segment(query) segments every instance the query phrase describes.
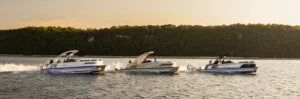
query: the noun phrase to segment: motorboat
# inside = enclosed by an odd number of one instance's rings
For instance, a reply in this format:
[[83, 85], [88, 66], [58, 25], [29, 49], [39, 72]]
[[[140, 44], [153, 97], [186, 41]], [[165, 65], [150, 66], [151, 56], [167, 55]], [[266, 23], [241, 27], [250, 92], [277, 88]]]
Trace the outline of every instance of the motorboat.
[[133, 73], [174, 73], [178, 72], [179, 66], [175, 63], [177, 62], [167, 61], [157, 61], [156, 58], [152, 61], [151, 60], [147, 60], [147, 57], [155, 52], [151, 51], [143, 54], [136, 58], [133, 62], [129, 61], [129, 62], [124, 69], [120, 69], [120, 71], [123, 71]]
[[223, 73], [253, 73], [257, 71], [258, 67], [257, 67], [255, 62], [253, 61], [243, 61], [235, 63], [235, 62], [228, 60], [229, 61], [225, 61], [226, 56], [232, 55], [234, 53], [227, 53], [229, 54], [222, 55], [218, 57], [215, 61], [215, 62], [210, 61], [209, 64], [208, 64], [203, 68], [197, 69], [202, 72], [206, 72]]
[[48, 61], [47, 61], [45, 65], [40, 67], [41, 70], [45, 70], [51, 73], [103, 73], [104, 70], [106, 66], [102, 60], [96, 59], [75, 59], [71, 58], [74, 54], [78, 53], [78, 50], [69, 50], [71, 51], [67, 51], [61, 54], [57, 57]]

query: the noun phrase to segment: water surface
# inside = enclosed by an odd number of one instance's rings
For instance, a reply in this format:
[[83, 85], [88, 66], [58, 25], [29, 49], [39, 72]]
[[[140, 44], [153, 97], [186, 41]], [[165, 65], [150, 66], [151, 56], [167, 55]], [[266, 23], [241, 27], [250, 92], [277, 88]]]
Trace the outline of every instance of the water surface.
[[[172, 99], [180, 98], [185, 99], [213, 99], [211, 98], [223, 99], [296, 99], [300, 98], [300, 73], [299, 60], [270, 60], [258, 59], [254, 60], [259, 68], [256, 74], [252, 75], [234, 74], [211, 74], [195, 72], [190, 72], [186, 71], [187, 64], [191, 64], [195, 66], [202, 66], [208, 63], [209, 59], [173, 59], [171, 58], [157, 59], [162, 61], [169, 60], [176, 61], [181, 66], [179, 75], [138, 74], [131, 74], [111, 72], [106, 72], [105, 75], [97, 74], [61, 74], [55, 75], [42, 72], [36, 67], [43, 63], [51, 57], [16, 57], [2, 56], [0, 59], [0, 99], [27, 98], [33, 99], [48, 98], [54, 98], [52, 99], [63, 98], [72, 99], [77, 98], [81, 99], [90, 98], [112, 99], [117, 98], [138, 98], [148, 98], [163, 99], [167, 98]], [[107, 71], [111, 70], [115, 67], [119, 67], [126, 64], [130, 58], [100, 58], [109, 66]], [[241, 60], [232, 60], [236, 62]]]

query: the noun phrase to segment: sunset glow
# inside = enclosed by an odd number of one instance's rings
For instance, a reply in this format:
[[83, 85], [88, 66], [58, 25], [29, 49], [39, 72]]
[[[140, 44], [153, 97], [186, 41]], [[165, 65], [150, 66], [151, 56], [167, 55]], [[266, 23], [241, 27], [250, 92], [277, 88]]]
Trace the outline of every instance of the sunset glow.
[[108, 27], [116, 25], [152, 25], [171, 24], [178, 25], [182, 24], [193, 25], [217, 25], [239, 23], [264, 23], [262, 24], [272, 23], [294, 25], [300, 25], [300, 1], [298, 0], [0, 0], [0, 11], [1, 15], [0, 20], [0, 29], [18, 28], [28, 26], [70, 26], [78, 28], [99, 28]]

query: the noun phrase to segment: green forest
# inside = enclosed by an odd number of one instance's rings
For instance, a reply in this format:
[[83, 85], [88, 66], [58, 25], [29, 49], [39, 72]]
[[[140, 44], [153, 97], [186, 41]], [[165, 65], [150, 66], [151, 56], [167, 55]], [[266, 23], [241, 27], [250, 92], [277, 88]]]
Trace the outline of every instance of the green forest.
[[225, 53], [232, 52], [239, 57], [253, 57], [300, 58], [300, 26], [293, 26], [277, 24], [242, 24], [220, 25], [212, 26], [190, 25], [174, 25], [168, 24], [166, 25], [129, 26], [112, 26], [111, 28], [91, 29], [80, 29], [69, 27], [27, 27], [15, 29], [0, 30], [0, 54], [11, 54], [34, 55], [56, 55], [68, 50], [76, 49], [80, 51], [78, 54], [83, 55], [120, 56], [136, 56], [148, 51], [155, 51], [155, 56], [217, 56]]

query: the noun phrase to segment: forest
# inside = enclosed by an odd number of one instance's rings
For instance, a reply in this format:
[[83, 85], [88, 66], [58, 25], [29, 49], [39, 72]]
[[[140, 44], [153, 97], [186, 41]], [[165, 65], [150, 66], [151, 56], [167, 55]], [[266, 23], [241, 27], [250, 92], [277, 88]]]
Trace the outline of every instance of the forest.
[[211, 26], [191, 25], [175, 25], [167, 24], [165, 25], [127, 26], [129, 25], [119, 26], [113, 26], [109, 28], [93, 29], [80, 29], [69, 27], [59, 27], [55, 26], [43, 27], [32, 27], [32, 26], [21, 28], [0, 30], [0, 54], [11, 54], [34, 55], [56, 55], [68, 50], [76, 49], [80, 51], [78, 54], [83, 55], [118, 56], [136, 56], [148, 51], [155, 51], [155, 56], [216, 56], [230, 52], [234, 52], [236, 57], [242, 57], [289, 58], [300, 58], [300, 26], [295, 26], [276, 24], [242, 24], [220, 25]]

